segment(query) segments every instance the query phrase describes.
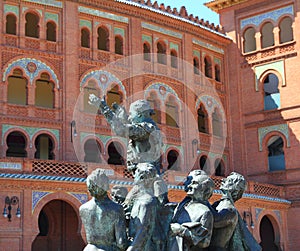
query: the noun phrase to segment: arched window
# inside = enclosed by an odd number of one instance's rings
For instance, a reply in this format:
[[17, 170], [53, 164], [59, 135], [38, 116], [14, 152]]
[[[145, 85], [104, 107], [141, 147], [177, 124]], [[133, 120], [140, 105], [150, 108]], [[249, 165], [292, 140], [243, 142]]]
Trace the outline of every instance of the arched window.
[[215, 176], [220, 176], [224, 177], [225, 175], [225, 169], [222, 161], [220, 160], [222, 159], [216, 159], [215, 162]]
[[50, 83], [50, 76], [46, 73], [42, 73], [40, 79], [37, 80], [35, 84], [36, 85], [35, 90], [35, 105], [40, 107], [53, 108], [54, 106], [54, 85], [51, 81]]
[[206, 155], [202, 155], [199, 161], [199, 163], [200, 169], [205, 171], [205, 172], [209, 174], [210, 172], [210, 164], [208, 159]]
[[6, 33], [9, 34], [16, 35], [16, 24], [17, 20], [15, 15], [9, 14], [6, 17]]
[[211, 78], [212, 78], [212, 65], [211, 58], [207, 56], [204, 58], [205, 75], [205, 76]]
[[123, 38], [120, 36], [116, 36], [115, 39], [115, 52], [116, 54], [123, 55]]
[[143, 44], [143, 50], [144, 60], [147, 61], [151, 61], [151, 57], [150, 52], [151, 54], [151, 49], [149, 48], [151, 48], [149, 44], [145, 42]]
[[31, 13], [27, 13], [25, 17], [26, 22], [25, 25], [25, 36], [37, 38], [39, 38], [39, 17], [35, 14]]
[[208, 127], [208, 115], [203, 105], [201, 103], [200, 107], [197, 112], [198, 118], [198, 131], [200, 132], [207, 133], [209, 132]]
[[169, 96], [168, 100], [165, 105], [166, 109], [166, 125], [172, 126], [174, 127], [178, 127], [179, 125], [178, 121], [179, 123], [178, 107], [174, 98], [175, 97]]
[[82, 29], [81, 30], [81, 47], [88, 48], [90, 48], [90, 31], [88, 29], [84, 28]]
[[96, 139], [89, 139], [85, 142], [84, 147], [84, 154], [85, 152], [84, 160], [85, 162], [100, 163], [101, 163], [101, 147], [99, 143], [98, 143]]
[[212, 115], [212, 123], [213, 135], [220, 137], [222, 137], [223, 134], [222, 121], [221, 115], [220, 115], [218, 110], [216, 109]]
[[6, 152], [6, 157], [15, 157], [26, 158], [27, 156], [26, 146], [27, 144], [25, 136], [20, 132], [12, 132], [7, 136], [6, 143], [8, 148]]
[[157, 95], [154, 92], [150, 93], [149, 99], [148, 97], [147, 99], [149, 103], [150, 103], [151, 107], [154, 111], [154, 115], [152, 115], [152, 118], [155, 122], [160, 124], [161, 122], [161, 114], [160, 101], [157, 97]]
[[271, 73], [265, 77], [265, 78], [263, 82], [264, 84], [264, 110], [270, 110], [280, 108], [280, 94], [278, 86], [279, 84], [279, 80], [277, 76], [275, 74]]
[[179, 153], [178, 152], [174, 150], [170, 150], [167, 155], [168, 166], [167, 168], [172, 170], [176, 170], [179, 171], [180, 169]]
[[259, 227], [260, 233], [260, 238], [261, 240], [260, 245], [262, 248], [262, 250], [278, 251], [281, 250], [279, 243], [276, 243], [275, 233], [273, 225], [271, 221], [267, 216], [263, 216], [263, 217], [260, 223], [260, 229]]
[[83, 100], [84, 98], [83, 103], [84, 111], [90, 113], [97, 114], [98, 112], [98, 107], [97, 107], [93, 105], [89, 104], [89, 95], [92, 94], [96, 95], [98, 98], [100, 95], [100, 91], [97, 87], [96, 89], [96, 85], [93, 81], [89, 81], [87, 85], [83, 88], [84, 95]]
[[251, 27], [247, 29], [246, 30], [244, 33], [244, 53], [246, 53], [251, 52], [256, 50], [256, 46], [255, 29]]
[[292, 19], [290, 17], [287, 17], [283, 18], [279, 25], [280, 31], [280, 43], [284, 43], [286, 42], [293, 41], [294, 38], [293, 37]]
[[274, 136], [269, 139], [267, 144], [268, 148], [268, 159], [269, 171], [285, 170], [285, 157], [283, 147], [284, 146], [282, 138], [279, 136]]
[[199, 64], [199, 59], [196, 57], [193, 58], [194, 73], [195, 74], [199, 75], [199, 71], [200, 73], [199, 69], [200, 65]]
[[178, 68], [178, 63], [177, 52], [175, 50], [171, 50], [171, 54], [170, 52], [171, 56], [171, 67], [174, 68]]
[[166, 45], [162, 42], [161, 41], [157, 43], [157, 61], [158, 63], [166, 65], [167, 64], [166, 55]]
[[108, 30], [104, 27], [99, 27], [98, 30], [98, 49], [100, 50], [109, 51], [109, 34]]
[[51, 160], [55, 159], [53, 151], [54, 146], [53, 141], [49, 135], [45, 134], [42, 134], [38, 136], [35, 141], [35, 149], [36, 147], [35, 157], [36, 159]]
[[54, 42], [56, 42], [56, 24], [52, 22], [48, 22], [47, 25], [46, 36], [46, 40]]
[[221, 81], [221, 76], [220, 67], [217, 63], [215, 66], [215, 80], [219, 82]]
[[119, 90], [119, 86], [116, 85], [110, 89], [107, 93], [107, 97], [106, 99], [107, 103], [111, 108], [113, 103], [121, 104], [123, 100], [123, 96], [121, 91]]
[[108, 164], [119, 165], [125, 165], [123, 156], [122, 158], [123, 153], [123, 149], [121, 145], [117, 142], [113, 142], [109, 144], [108, 149], [108, 153], [109, 157], [108, 160]]
[[274, 46], [274, 39], [273, 28], [273, 24], [269, 22], [268, 22], [264, 24], [261, 30], [261, 38], [262, 48], [266, 48], [269, 47]]
[[7, 97], [8, 99], [8, 103], [23, 105], [26, 105], [27, 103], [27, 83], [26, 79], [22, 76], [22, 71], [18, 69], [16, 69], [13, 71], [13, 75], [8, 77], [8, 93]]

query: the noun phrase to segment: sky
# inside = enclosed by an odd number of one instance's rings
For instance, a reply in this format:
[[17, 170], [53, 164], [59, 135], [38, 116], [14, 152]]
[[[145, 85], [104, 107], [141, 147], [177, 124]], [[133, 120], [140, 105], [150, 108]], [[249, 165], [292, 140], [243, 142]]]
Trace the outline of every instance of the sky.
[[214, 23], [215, 25], [219, 24], [219, 15], [211, 10], [205, 6], [204, 7], [204, 3], [210, 2], [212, 0], [157, 0], [158, 5], [159, 4], [164, 3], [164, 4], [166, 8], [169, 4], [172, 9], [176, 7], [178, 11], [180, 10], [181, 6], [185, 6], [188, 13], [188, 15], [193, 14], [194, 17], [197, 16], [201, 19], [203, 18], [205, 21], [209, 20], [209, 23]]

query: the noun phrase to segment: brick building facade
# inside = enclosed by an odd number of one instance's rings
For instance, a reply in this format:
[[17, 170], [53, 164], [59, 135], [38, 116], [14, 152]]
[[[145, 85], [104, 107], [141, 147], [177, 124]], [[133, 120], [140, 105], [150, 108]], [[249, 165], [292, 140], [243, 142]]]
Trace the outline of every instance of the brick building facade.
[[[132, 184], [131, 174], [125, 169], [126, 139], [114, 136], [104, 118], [88, 101], [88, 94], [106, 95], [108, 103], [121, 103], [127, 108], [132, 101], [142, 98], [148, 99], [156, 113], [154, 117], [163, 134], [163, 145], [161, 161], [163, 177], [169, 185], [169, 201], [180, 201], [185, 195], [180, 185], [190, 170], [200, 168], [212, 175], [218, 188], [221, 178], [234, 170], [244, 174], [249, 181], [248, 190], [237, 206], [256, 239], [268, 250], [297, 250], [300, 244], [296, 234], [299, 225], [294, 216], [298, 211], [297, 163], [299, 144], [297, 140], [298, 97], [295, 91], [298, 76], [294, 72], [297, 62], [296, 1], [277, 1], [276, 5], [263, 1], [265, 11], [249, 1], [212, 1], [207, 5], [220, 13], [222, 28], [188, 14], [184, 7], [179, 10], [146, 1], [109, 0], [55, 1], [34, 0], [18, 1], [11, 0], [0, 3], [1, 32], [0, 60], [1, 92], [0, 137], [0, 196], [4, 209], [0, 222], [0, 250], [81, 250], [84, 245], [84, 232], [78, 214], [78, 207], [88, 199], [85, 182], [86, 175], [96, 168], [104, 169], [111, 180], [111, 185], [120, 184], [130, 188]], [[221, 197], [217, 189], [211, 201]]]

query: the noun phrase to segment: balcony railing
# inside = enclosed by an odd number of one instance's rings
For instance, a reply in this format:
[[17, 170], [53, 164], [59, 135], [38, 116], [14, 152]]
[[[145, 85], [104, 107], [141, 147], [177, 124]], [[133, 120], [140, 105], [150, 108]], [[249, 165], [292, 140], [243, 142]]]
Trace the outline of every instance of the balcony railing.
[[[103, 169], [111, 179], [133, 181], [131, 173], [127, 170], [125, 166], [117, 165], [109, 165], [105, 163], [84, 163], [49, 160], [44, 160], [32, 159], [34, 160], [19, 158], [2, 158], [0, 161], [0, 172], [11, 173], [20, 173], [40, 175], [79, 177], [87, 177], [88, 174], [97, 168]], [[283, 187], [279, 187], [274, 185], [258, 183], [259, 182], [249, 181], [247, 193], [255, 194], [273, 197], [284, 197], [284, 192]], [[178, 171], [168, 170], [163, 173], [163, 178], [168, 184], [175, 185], [182, 185], [187, 174], [186, 172]], [[219, 189], [223, 177], [211, 176], [215, 183], [216, 189]]]

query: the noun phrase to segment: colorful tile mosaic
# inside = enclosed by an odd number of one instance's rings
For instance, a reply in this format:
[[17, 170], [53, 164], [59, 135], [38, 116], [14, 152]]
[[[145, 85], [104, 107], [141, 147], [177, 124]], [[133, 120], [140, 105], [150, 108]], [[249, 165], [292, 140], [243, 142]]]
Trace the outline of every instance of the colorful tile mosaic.
[[285, 136], [287, 143], [287, 147], [290, 147], [290, 142], [288, 126], [287, 124], [278, 124], [280, 125], [275, 125], [266, 127], [258, 128], [258, 137], [259, 147], [259, 151], [262, 151], [263, 149], [263, 148], [262, 144], [263, 140], [268, 133], [273, 132], [279, 132]]
[[73, 196], [82, 204], [86, 203], [88, 200], [88, 195], [85, 193], [68, 193]]
[[284, 60], [280, 60], [278, 61], [269, 63], [257, 66], [254, 67], [255, 77], [256, 75], [255, 85], [255, 89], [258, 93], [259, 89], [259, 84], [261, 77], [262, 74], [269, 70], [274, 70], [278, 72], [281, 76], [282, 82], [282, 86], [286, 86], [285, 75], [285, 71]]
[[182, 39], [183, 35], [182, 34], [168, 29], [162, 28], [163, 27], [153, 25], [149, 23], [143, 22], [142, 21], [142, 26], [143, 28], [158, 32], [159, 33], [160, 33], [174, 37], [181, 39]]
[[32, 191], [32, 213], [33, 213], [36, 206], [41, 199], [52, 192], [44, 191]]
[[56, 7], [61, 8], [63, 7], [63, 1], [47, 0], [24, 0], [22, 1], [36, 3], [48, 6]]
[[12, 5], [4, 4], [4, 13], [5, 15], [9, 13], [14, 13], [18, 19], [19, 15], [19, 7], [17, 6]]
[[124, 86], [122, 83], [116, 76], [109, 72], [101, 70], [96, 70], [88, 73], [83, 77], [80, 83], [80, 88], [82, 89], [83, 86], [89, 82], [87, 81], [93, 80], [99, 87], [103, 92], [104, 93], [105, 93], [110, 90], [110, 88], [112, 84], [117, 85], [123, 93], [126, 98], [126, 91]]
[[33, 80], [41, 74], [39, 73], [46, 71], [51, 77], [51, 78], [54, 82], [58, 90], [59, 88], [59, 81], [54, 71], [45, 63], [33, 58], [22, 58], [15, 61], [14, 61], [7, 66], [3, 73], [3, 81], [5, 81], [15, 68], [21, 68], [30, 81], [31, 86], [33, 84]]
[[241, 30], [245, 27], [249, 25], [254, 25], [258, 27], [259, 25], [265, 21], [265, 20], [270, 19], [276, 22], [278, 21], [281, 16], [288, 14], [294, 16], [294, 10], [293, 5], [289, 5], [289, 6], [284, 7], [258, 15], [249, 18], [243, 19], [241, 20], [240, 25]]
[[[32, 142], [33, 137], [41, 131], [47, 131], [51, 133], [51, 134], [55, 136], [56, 140], [58, 143], [59, 144], [60, 140], [59, 139], [59, 130], [54, 129], [42, 128], [29, 127], [25, 126], [20, 126], [5, 124], [3, 124], [2, 127], [2, 144], [4, 144], [4, 135], [8, 130], [13, 129], [21, 129], [26, 132], [29, 136], [29, 137]], [[58, 145], [58, 149], [60, 148], [59, 145]]]
[[126, 17], [116, 15], [111, 13], [105, 12], [98, 10], [82, 6], [78, 6], [78, 10], [79, 12], [88, 14], [104, 18], [112, 20], [117, 21], [124, 23], [128, 23], [129, 21], [130, 20]]
[[197, 45], [201, 46], [208, 49], [219, 53], [224, 54], [224, 50], [221, 48], [215, 46], [211, 44], [207, 43], [203, 41], [201, 41], [197, 39], [193, 38], [192, 42]]

